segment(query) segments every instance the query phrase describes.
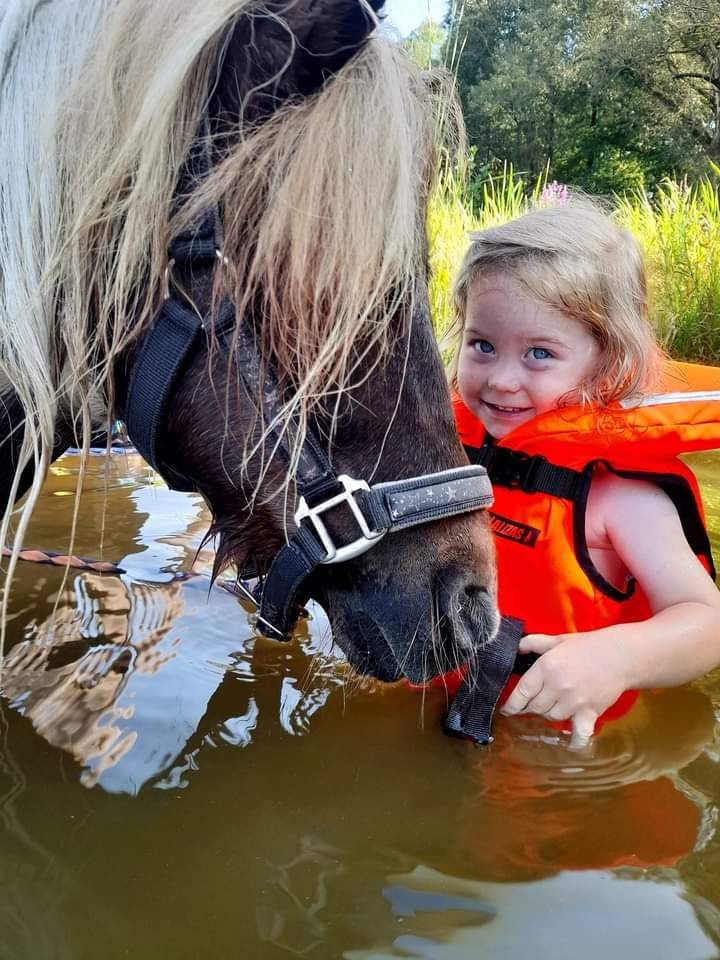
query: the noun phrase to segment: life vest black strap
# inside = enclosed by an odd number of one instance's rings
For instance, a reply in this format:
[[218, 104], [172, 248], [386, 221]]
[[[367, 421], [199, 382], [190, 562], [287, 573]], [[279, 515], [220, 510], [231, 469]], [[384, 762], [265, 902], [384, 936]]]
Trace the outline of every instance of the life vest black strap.
[[581, 487], [583, 475], [580, 471], [554, 464], [541, 455], [533, 456], [489, 443], [485, 443], [482, 447], [475, 447], [465, 444], [465, 450], [471, 463], [486, 466], [492, 484], [506, 487], [519, 488], [528, 493], [543, 493], [570, 500], [574, 500]]

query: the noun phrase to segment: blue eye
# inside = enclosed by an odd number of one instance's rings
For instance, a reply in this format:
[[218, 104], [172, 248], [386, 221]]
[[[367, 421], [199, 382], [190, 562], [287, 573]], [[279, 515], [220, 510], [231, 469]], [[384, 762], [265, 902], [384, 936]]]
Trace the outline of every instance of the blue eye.
[[472, 342], [473, 349], [477, 351], [485, 354], [489, 354], [494, 352], [494, 348], [492, 344], [488, 341], [484, 339], [479, 339]]
[[539, 360], [539, 361], [553, 358], [554, 354], [550, 351], [545, 348], [533, 347], [528, 352], [532, 359]]

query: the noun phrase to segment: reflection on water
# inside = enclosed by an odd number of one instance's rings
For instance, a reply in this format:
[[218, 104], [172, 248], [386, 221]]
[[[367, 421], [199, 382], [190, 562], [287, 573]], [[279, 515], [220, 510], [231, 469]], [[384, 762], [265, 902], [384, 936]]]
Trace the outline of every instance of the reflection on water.
[[[292, 644], [277, 644], [256, 636], [250, 617], [231, 593], [210, 582], [211, 548], [199, 549], [209, 520], [199, 498], [167, 491], [136, 455], [127, 453], [91, 463], [74, 553], [118, 561], [126, 572], [120, 578], [25, 564], [15, 584], [0, 713], [0, 877], [7, 895], [0, 911], [0, 959], [55, 957], [431, 957], [519, 956], [591, 956], [595, 941], [619, 957], [711, 957], [720, 945], [720, 854], [716, 818], [720, 795], [720, 678], [693, 687], [643, 695], [628, 715], [606, 726], [587, 751], [569, 751], [566, 738], [532, 717], [502, 720], [490, 748], [480, 749], [442, 736], [443, 693], [357, 682], [330, 641], [323, 612], [314, 607]], [[77, 460], [67, 456], [54, 467], [27, 543], [65, 551]], [[694, 461], [705, 486], [714, 544], [720, 543], [720, 458], [704, 456]]]
[[[716, 955], [712, 939], [701, 926], [681, 887], [670, 877], [655, 876], [649, 883], [638, 871], [615, 874], [604, 872], [560, 873], [550, 879], [532, 883], [498, 884], [463, 881], [420, 867], [406, 875], [392, 878], [393, 884], [383, 891], [398, 918], [422, 916], [424, 923], [416, 925], [416, 931], [401, 934], [391, 943], [378, 948], [346, 952], [347, 960], [380, 960], [391, 957], [431, 958], [435, 960], [475, 960], [479, 955], [499, 960], [516, 960], [520, 956], [548, 957], [558, 960], [606, 960], [607, 956], [652, 957], [656, 960], [705, 960]], [[717, 932], [720, 927], [720, 915], [708, 904], [701, 906]]]

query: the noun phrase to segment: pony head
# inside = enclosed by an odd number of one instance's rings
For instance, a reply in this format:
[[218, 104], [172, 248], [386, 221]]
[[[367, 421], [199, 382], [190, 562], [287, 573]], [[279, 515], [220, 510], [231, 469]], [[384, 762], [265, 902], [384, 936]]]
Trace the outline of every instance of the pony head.
[[[218, 570], [229, 565], [263, 574], [297, 529], [303, 459], [309, 437], [338, 474], [377, 484], [449, 470], [467, 463], [454, 429], [446, 382], [428, 314], [425, 209], [433, 174], [437, 113], [431, 104], [438, 85], [409, 64], [397, 46], [377, 33], [376, 6], [363, 0], [328, 0], [255, 3], [251, 0], [18, 3], [0, 21], [0, 139], [2, 310], [3, 457], [0, 492], [9, 504], [27, 487], [31, 488], [15, 534], [19, 543], [50, 460], [75, 441], [87, 448], [97, 425], [115, 418], [142, 421], [130, 408], [149, 336], [170, 299], [203, 330], [183, 348], [182, 364], [155, 374], [164, 402], [153, 408], [152, 459], [167, 479], [201, 492], [212, 511]], [[316, 565], [302, 581], [302, 595], [314, 596], [326, 607], [335, 637], [357, 669], [385, 679], [422, 679], [467, 661], [496, 630], [494, 562], [487, 517], [475, 511], [396, 532], [344, 563]], [[353, 539], [345, 502], [325, 511], [324, 524], [338, 543]], [[214, 237], [209, 256], [171, 256], [208, 221]], [[247, 379], [248, 350], [257, 373]], [[10, 506], [0, 534], [8, 533]]]

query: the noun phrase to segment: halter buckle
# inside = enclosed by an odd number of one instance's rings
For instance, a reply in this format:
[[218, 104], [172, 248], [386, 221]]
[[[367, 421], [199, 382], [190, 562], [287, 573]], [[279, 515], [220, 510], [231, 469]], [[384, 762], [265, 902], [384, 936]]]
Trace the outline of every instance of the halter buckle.
[[[305, 518], [311, 523], [326, 552], [321, 564], [331, 564], [344, 562], [360, 555], [373, 547], [385, 534], [386, 530], [371, 530], [353, 495], [359, 491], [370, 491], [369, 485], [363, 480], [357, 480], [346, 475], [340, 475], [336, 478], [343, 488], [341, 492], [313, 506], [309, 506], [305, 497], [301, 497], [295, 515], [295, 521], [298, 526]], [[347, 504], [362, 534], [355, 540], [342, 546], [336, 546], [321, 516], [323, 513], [341, 504]]]

